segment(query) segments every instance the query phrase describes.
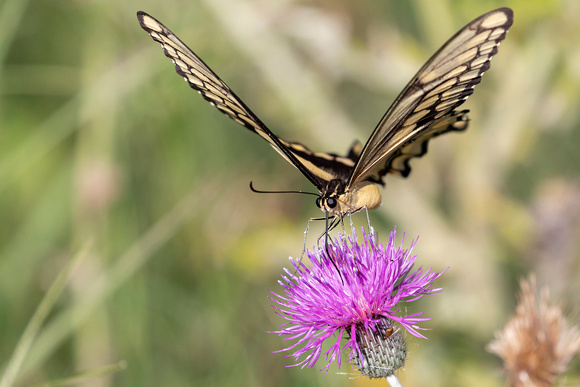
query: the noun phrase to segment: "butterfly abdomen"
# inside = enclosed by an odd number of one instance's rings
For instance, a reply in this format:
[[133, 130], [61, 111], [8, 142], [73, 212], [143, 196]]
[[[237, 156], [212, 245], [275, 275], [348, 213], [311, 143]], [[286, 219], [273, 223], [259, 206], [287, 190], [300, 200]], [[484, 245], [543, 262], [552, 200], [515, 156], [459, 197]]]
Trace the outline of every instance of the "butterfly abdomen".
[[370, 181], [364, 181], [352, 187], [338, 198], [339, 205], [334, 215], [341, 216], [350, 213], [354, 213], [364, 209], [373, 209], [379, 207], [381, 203], [381, 193], [378, 185]]

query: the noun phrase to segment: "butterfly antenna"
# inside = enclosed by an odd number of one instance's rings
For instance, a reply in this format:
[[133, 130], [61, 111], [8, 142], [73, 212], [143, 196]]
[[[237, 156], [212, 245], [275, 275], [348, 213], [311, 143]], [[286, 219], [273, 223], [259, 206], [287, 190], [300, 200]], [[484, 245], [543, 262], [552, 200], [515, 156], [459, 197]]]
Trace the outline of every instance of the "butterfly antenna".
[[252, 192], [257, 193], [280, 193], [284, 194], [288, 193], [307, 194], [309, 195], [320, 196], [319, 194], [310, 192], [300, 191], [267, 191], [255, 189], [251, 180], [249, 185]]

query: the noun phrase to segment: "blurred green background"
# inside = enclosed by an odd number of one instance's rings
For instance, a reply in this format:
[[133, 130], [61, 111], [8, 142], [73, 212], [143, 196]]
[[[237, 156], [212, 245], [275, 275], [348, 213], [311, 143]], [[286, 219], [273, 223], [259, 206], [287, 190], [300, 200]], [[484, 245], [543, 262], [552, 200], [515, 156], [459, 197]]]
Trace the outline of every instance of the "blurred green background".
[[[444, 288], [443, 294], [424, 298], [406, 313], [422, 311], [433, 320], [424, 324], [429, 341], [408, 337], [409, 357], [399, 376], [405, 386], [502, 386], [501, 362], [484, 348], [514, 310], [518, 280], [532, 271], [578, 321], [580, 213], [580, 2], [575, 0], [463, 1], [232, 0], [118, 1], [45, 1], [1, 0], [0, 13], [0, 370], [4, 370], [19, 340], [46, 292], [63, 270], [72, 269], [63, 290], [25, 354], [15, 385], [36, 385], [125, 361], [126, 369], [78, 382], [83, 386], [355, 386], [383, 384], [357, 376], [348, 364], [324, 374], [322, 358], [315, 369], [285, 368], [293, 360], [272, 352], [288, 345], [268, 332], [283, 322], [270, 306], [268, 289], [279, 291], [277, 281], [288, 257], [301, 254], [306, 219], [321, 215], [310, 196], [253, 194], [247, 186], [251, 180], [260, 190], [315, 189], [264, 142], [207, 104], [179, 78], [160, 48], [138, 25], [135, 12], [142, 9], [161, 20], [201, 56], [274, 131], [287, 140], [300, 141], [317, 151], [345, 152], [355, 137], [364, 141], [397, 94], [429, 56], [458, 29], [479, 15], [503, 5], [514, 8], [515, 22], [490, 70], [465, 106], [472, 111], [469, 131], [432, 140], [428, 156], [414, 161], [409, 179], [388, 178], [381, 209], [371, 211], [371, 220], [383, 243], [394, 225], [407, 246], [419, 234], [417, 264], [448, 272], [436, 283]], [[566, 385], [580, 385], [579, 360], [563, 380]], [[324, 225], [312, 225], [308, 245], [314, 244]], [[353, 217], [359, 226], [367, 222], [363, 214]]]

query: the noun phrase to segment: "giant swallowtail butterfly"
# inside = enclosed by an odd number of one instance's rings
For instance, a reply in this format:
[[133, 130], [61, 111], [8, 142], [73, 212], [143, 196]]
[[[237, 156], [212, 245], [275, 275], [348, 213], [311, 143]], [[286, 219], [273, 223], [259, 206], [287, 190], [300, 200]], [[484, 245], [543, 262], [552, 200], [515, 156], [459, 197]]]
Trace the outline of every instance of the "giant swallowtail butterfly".
[[211, 104], [223, 113], [263, 138], [281, 155], [301, 172], [320, 192], [316, 203], [328, 215], [342, 217], [366, 208], [375, 208], [380, 205], [381, 197], [377, 184], [384, 185], [383, 178], [387, 173], [406, 177], [410, 172], [410, 158], [423, 156], [427, 151], [428, 142], [431, 138], [447, 132], [465, 130], [468, 125], [467, 110], [455, 111], [473, 92], [473, 87], [479, 83], [484, 72], [490, 68], [490, 62], [513, 22], [513, 11], [508, 8], [500, 8], [478, 17], [456, 33], [428, 60], [398, 96], [382, 118], [363, 147], [356, 142], [346, 156], [313, 152], [301, 144], [286, 141], [276, 136], [210, 68], [172, 32], [156, 19], [140, 10], [137, 15], [141, 27], [163, 47], [166, 56], [172, 60], [178, 73]]

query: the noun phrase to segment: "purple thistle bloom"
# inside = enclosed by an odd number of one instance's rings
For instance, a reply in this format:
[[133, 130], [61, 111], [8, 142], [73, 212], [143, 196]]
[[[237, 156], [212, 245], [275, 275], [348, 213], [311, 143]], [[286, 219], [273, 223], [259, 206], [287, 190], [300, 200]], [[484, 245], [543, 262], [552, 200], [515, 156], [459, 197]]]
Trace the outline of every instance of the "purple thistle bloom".
[[[426, 338], [417, 330], [428, 330], [418, 326], [418, 322], [431, 320], [420, 316], [422, 312], [402, 317], [398, 316], [401, 309], [399, 304], [414, 301], [426, 294], [436, 294], [441, 292], [441, 288], [431, 288], [432, 282], [442, 274], [420, 268], [411, 273], [416, 256], [411, 256], [415, 241], [408, 250], [395, 246], [395, 231], [391, 232], [388, 244], [384, 246], [375, 242], [374, 233], [372, 227], [369, 235], [363, 231], [363, 241], [359, 243], [354, 229], [348, 239], [341, 235], [326, 247], [313, 252], [308, 250], [306, 254], [312, 263], [311, 268], [298, 260], [290, 258], [295, 270], [284, 269], [283, 280], [278, 282], [284, 287], [284, 296], [274, 293], [277, 313], [288, 321], [276, 333], [286, 340], [298, 339], [296, 343], [278, 352], [295, 350], [289, 356], [294, 357], [298, 365], [312, 367], [317, 361], [322, 351], [322, 342], [338, 333], [334, 342], [325, 353], [328, 363], [323, 369], [327, 369], [335, 359], [340, 369], [341, 361], [341, 351], [345, 348], [350, 348], [350, 358], [364, 374], [374, 377], [387, 376], [403, 364], [406, 352], [401, 329], [392, 325], [397, 321], [406, 331], [419, 338]], [[388, 352], [392, 355], [387, 363], [378, 362], [388, 371], [384, 374], [365, 373], [365, 360], [372, 366], [377, 354], [376, 349], [381, 356]], [[341, 347], [342, 336], [349, 341]]]

